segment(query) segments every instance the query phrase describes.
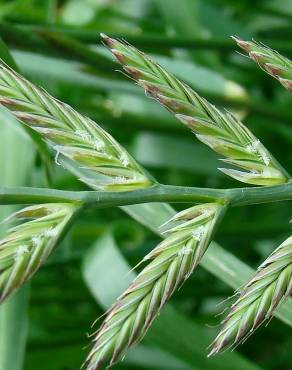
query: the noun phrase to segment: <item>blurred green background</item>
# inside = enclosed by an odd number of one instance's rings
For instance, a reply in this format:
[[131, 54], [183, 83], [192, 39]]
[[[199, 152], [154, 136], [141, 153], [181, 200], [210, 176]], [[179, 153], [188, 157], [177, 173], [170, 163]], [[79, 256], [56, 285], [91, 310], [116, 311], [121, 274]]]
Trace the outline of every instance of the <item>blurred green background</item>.
[[[217, 156], [201, 144], [165, 110], [146, 97], [134, 83], [116, 71], [119, 67], [100, 42], [99, 33], [103, 32], [126, 40], [152, 55], [163, 65], [220, 107], [232, 110], [254, 132], [289, 171], [292, 164], [292, 122], [291, 97], [277, 82], [270, 78], [248, 59], [238, 53], [230, 35], [261, 41], [292, 58], [292, 1], [288, 0], [65, 0], [0, 0], [0, 36], [9, 48], [19, 68], [24, 75], [57, 97], [98, 122], [129, 150], [131, 154], [161, 182], [170, 184], [220, 188], [242, 186], [217, 171]], [[0, 370], [68, 370], [79, 369], [90, 347], [90, 338], [86, 335], [95, 331], [99, 322], [91, 329], [92, 323], [127, 285], [132, 276], [126, 272], [159, 242], [159, 237], [118, 208], [84, 213], [48, 262], [27, 285], [0, 309]], [[218, 331], [218, 325], [223, 317], [219, 315], [231, 302], [223, 302], [251, 273], [247, 266], [254, 268], [289, 234], [290, 209], [287, 202], [230, 209], [216, 237], [216, 241], [224, 248], [217, 256], [216, 262], [206, 261], [174, 296], [171, 302], [140, 345], [132, 351], [115, 369], [142, 370], [287, 370], [292, 369], [292, 344], [291, 327], [276, 318], [261, 328], [242, 346], [215, 359], [206, 359], [207, 347]], [[62, 189], [85, 190], [84, 186], [52, 161], [44, 166], [42, 159], [28, 138], [6, 112], [0, 109], [0, 186], [47, 186]], [[147, 217], [158, 224], [163, 217], [163, 207], [151, 214], [147, 208], [140, 210], [140, 219], [147, 224]], [[0, 213], [2, 219], [11, 209], [2, 207]], [[292, 303], [288, 322], [292, 323]], [[1, 46], [2, 58], [5, 49]]]

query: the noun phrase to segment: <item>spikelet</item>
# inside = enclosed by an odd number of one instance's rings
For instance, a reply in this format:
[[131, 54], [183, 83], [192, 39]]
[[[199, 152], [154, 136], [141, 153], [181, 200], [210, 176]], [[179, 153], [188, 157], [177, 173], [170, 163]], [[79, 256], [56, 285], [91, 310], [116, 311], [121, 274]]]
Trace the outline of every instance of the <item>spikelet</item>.
[[283, 300], [292, 293], [292, 237], [290, 237], [275, 250], [262, 264], [255, 275], [241, 291], [240, 295], [237, 301], [232, 305], [231, 310], [224, 322], [221, 330], [214, 342], [210, 355], [211, 356], [221, 351], [230, 346], [234, 346], [242, 342], [250, 335], [266, 320], [272, 317], [275, 310]]
[[155, 99], [170, 111], [196, 134], [197, 138], [218, 153], [226, 157], [226, 163], [244, 170], [244, 171], [226, 168], [218, 168], [224, 173], [242, 182], [258, 185], [273, 185], [286, 182], [288, 177], [285, 171], [256, 137], [235, 117], [230, 113], [220, 111], [188, 86], [136, 48], [127, 44], [108, 37], [103, 34], [101, 36], [104, 42], [110, 49], [113, 54], [122, 65], [127, 74], [134, 78], [141, 87], [145, 89], [146, 93]]
[[245, 41], [237, 37], [232, 37], [235, 41], [241, 48], [247, 52], [251, 59], [255, 61], [263, 70], [276, 79], [292, 94], [292, 61], [278, 53], [278, 52], [260, 43], [253, 41]]
[[200, 261], [211, 240], [215, 226], [223, 214], [224, 206], [214, 203], [210, 203], [193, 207], [175, 215], [163, 228], [167, 238], [163, 241], [145, 257], [143, 261], [150, 261], [125, 292], [118, 298], [116, 302], [108, 312], [105, 320], [95, 337], [93, 347], [87, 359], [87, 370], [98, 370], [104, 365], [112, 365], [124, 356], [129, 348], [142, 339], [153, 321], [166, 302], [177, 288], [188, 278]]
[[81, 181], [98, 190], [125, 191], [152, 186], [152, 181], [146, 173], [120, 144], [116, 142], [113, 138], [92, 120], [83, 116], [67, 105], [55, 99], [42, 89], [38, 88], [0, 61], [0, 103], [10, 110], [20, 122], [30, 127], [41, 135], [56, 152], [56, 164], [61, 164], [79, 177]]
[[0, 240], [0, 303], [9, 296], [12, 292], [18, 288], [32, 276], [46, 260], [58, 242], [73, 215], [77, 210], [79, 206], [72, 204], [65, 204], [59, 203], [57, 204], [45, 204], [27, 207], [15, 213], [8, 218], [7, 221], [20, 220], [26, 221], [10, 229], [2, 240]]

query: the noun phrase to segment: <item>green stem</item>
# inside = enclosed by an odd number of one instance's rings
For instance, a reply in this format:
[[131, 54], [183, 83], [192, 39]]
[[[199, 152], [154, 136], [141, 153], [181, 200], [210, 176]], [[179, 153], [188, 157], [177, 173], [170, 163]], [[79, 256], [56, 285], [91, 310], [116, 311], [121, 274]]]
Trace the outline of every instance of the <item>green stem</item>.
[[[50, 56], [58, 56], [80, 61], [90, 65], [96, 69], [108, 72], [108, 71], [112, 72], [116, 67], [116, 63], [90, 49], [90, 48], [79, 41], [71, 38], [72, 37], [57, 33], [45, 28], [41, 29], [36, 32], [19, 26], [4, 22], [0, 22], [0, 33], [6, 43], [15, 47], [22, 49], [27, 49], [34, 52], [38, 52], [46, 54]], [[96, 43], [99, 37], [98, 34], [96, 34]]]
[[[153, 34], [143, 35], [134, 35], [130, 34], [126, 35], [112, 34], [110, 36], [118, 39], [123, 38], [139, 47], [150, 47], [153, 49], [157, 48], [166, 50], [170, 48], [197, 49], [217, 50], [220, 52], [233, 51], [237, 49], [237, 47], [233, 41], [225, 38], [213, 38], [207, 39], [199, 37], [171, 37], [154, 33]], [[42, 41], [37, 39], [37, 34], [48, 33], [53, 32], [63, 37], [74, 38], [76, 42], [80, 41], [83, 42], [95, 44], [99, 42], [98, 31], [92, 30], [61, 26], [39, 25], [24, 24], [15, 26], [13, 23], [1, 22], [0, 25], [1, 34], [4, 39], [16, 41], [18, 35], [20, 38], [21, 33], [29, 37], [29, 40], [25, 39], [22, 39], [22, 43], [28, 43], [33, 46], [41, 47]], [[292, 46], [290, 42], [270, 40], [264, 39], [263, 42], [273, 48], [285, 54], [292, 55]]]
[[[232, 51], [237, 48], [233, 41], [225, 38], [215, 38], [189, 37], [170, 37], [165, 35], [161, 35], [156, 33], [144, 35], [122, 34], [110, 34], [111, 37], [120, 39], [123, 38], [139, 47], [147, 47], [163, 49], [175, 48], [194, 49], [208, 49], [217, 50], [221, 52]], [[96, 44], [99, 40], [97, 40], [97, 31], [95, 30], [84, 29], [62, 26], [35, 25], [23, 24], [20, 28], [34, 32], [45, 31], [53, 31], [60, 34], [72, 37], [84, 42]], [[292, 46], [290, 42], [270, 40], [266, 39], [262, 41], [278, 51], [291, 54], [292, 52]], [[103, 32], [106, 30], [101, 30], [99, 31]]]
[[259, 12], [266, 13], [264, 14], [275, 16], [280, 18], [284, 18], [288, 20], [292, 20], [292, 15], [284, 9], [283, 10], [279, 7], [275, 8], [270, 7], [267, 5], [255, 5], [255, 7], [254, 9]]
[[231, 206], [241, 206], [287, 200], [292, 200], [292, 181], [286, 184], [267, 187], [257, 187], [226, 189], [201, 188], [166, 185], [157, 184], [149, 188], [126, 192], [81, 191], [83, 192], [36, 188], [26, 188], [22, 187], [16, 188], [0, 188], [0, 204], [32, 204], [58, 202], [78, 202], [82, 203], [86, 206], [94, 206], [98, 208], [104, 208], [154, 202], [183, 203], [191, 203], [218, 202], [227, 203]]

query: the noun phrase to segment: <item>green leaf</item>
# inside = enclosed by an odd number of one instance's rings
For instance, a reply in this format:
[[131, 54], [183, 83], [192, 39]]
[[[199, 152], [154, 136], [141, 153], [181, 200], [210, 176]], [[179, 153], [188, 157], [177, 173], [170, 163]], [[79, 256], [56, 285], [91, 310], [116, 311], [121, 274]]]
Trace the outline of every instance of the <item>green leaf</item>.
[[203, 94], [210, 94], [216, 96], [226, 97], [236, 101], [247, 101], [248, 96], [244, 88], [237, 83], [227, 79], [222, 75], [211, 69], [201, 66], [197, 63], [185, 60], [181, 60], [155, 55], [154, 57], [157, 62], [167, 70], [186, 82], [195, 89], [200, 91]]
[[165, 19], [167, 24], [174, 30], [176, 34], [181, 35], [194, 35], [198, 36], [202, 31], [198, 15], [198, 7], [199, 1], [195, 0], [182, 0], [178, 7], [176, 0], [169, 0], [167, 7], [164, 0], [155, 0], [154, 3], [156, 3], [157, 7]]
[[[46, 167], [48, 182], [50, 182], [50, 171], [51, 173], [50, 155], [47, 146], [39, 136], [39, 135], [34, 132], [29, 127], [25, 127], [24, 129], [32, 139], [38, 150]], [[6, 45], [2, 40], [0, 36], [0, 56], [3, 61], [17, 72], [19, 72], [19, 67], [7, 46]]]
[[137, 93], [142, 95], [138, 88], [131, 83], [126, 81], [115, 80], [97, 76], [85, 72], [83, 64], [75, 62], [70, 62], [52, 57], [48, 57], [28, 52], [17, 51], [12, 52], [15, 58], [22, 71], [31, 77], [35, 78], [40, 76], [44, 85], [49, 81], [54, 80], [68, 83], [69, 85], [78, 86], [82, 86], [93, 89], [105, 91], [114, 91], [138, 94]]
[[[104, 91], [130, 93], [137, 95], [143, 96], [140, 90], [134, 85], [126, 80], [110, 79], [100, 76], [87, 73], [83, 64], [75, 62], [71, 62], [51, 57], [47, 57], [30, 52], [14, 51], [13, 54], [17, 62], [23, 71], [33, 77], [40, 76], [72, 84]], [[155, 55], [155, 59], [164, 67], [191, 85], [191, 86], [205, 94], [210, 94], [214, 96], [224, 97], [234, 101], [247, 101], [247, 96], [246, 91], [238, 84], [232, 81], [226, 79], [218, 73], [207, 68], [186, 60], [172, 59], [167, 57]], [[109, 58], [109, 54], [101, 53]]]
[[68, 345], [62, 345], [54, 346], [46, 345], [45, 348], [38, 348], [32, 351], [28, 351], [26, 360], [25, 365], [25, 370], [39, 369], [40, 365], [42, 370], [77, 369], [81, 368], [75, 364], [80, 364], [84, 359], [84, 355], [83, 351], [80, 351], [80, 343], [76, 344]]
[[[165, 6], [165, 0], [155, 0], [155, 4], [166, 22], [168, 31], [170, 35], [176, 34], [175, 35], [183, 37], [189, 37], [190, 35], [203, 36], [206, 31], [201, 24], [199, 10], [200, 0], [181, 0], [178, 7], [176, 0], [169, 0], [167, 6]], [[218, 66], [218, 57], [215, 53], [207, 51], [197, 51], [193, 53], [183, 53], [178, 54], [185, 57], [189, 57], [207, 65], [214, 67]]]
[[18, 71], [18, 67], [14, 59], [10, 53], [10, 52], [6, 45], [2, 40], [0, 37], [0, 55], [2, 60], [12, 68], [17, 71]]
[[[1, 107], [0, 110], [0, 173], [1, 173], [0, 182], [1, 186], [18, 186], [26, 184], [31, 167], [33, 163], [34, 152], [31, 148], [31, 143], [21, 129], [13, 116], [5, 109]], [[0, 307], [0, 370], [21, 370], [23, 362], [26, 340], [28, 321], [27, 313], [28, 299], [28, 286], [25, 286]], [[0, 207], [0, 218], [1, 220], [12, 211], [11, 207]], [[0, 234], [5, 230], [1, 227]]]
[[20, 370], [22, 369], [25, 352], [28, 324], [28, 316], [27, 312], [29, 299], [29, 288], [27, 285], [23, 287], [5, 303], [0, 308], [0, 369], [11, 370]]
[[132, 205], [121, 207], [122, 209], [134, 219], [154, 232], [158, 234], [158, 228], [173, 216], [174, 216], [176, 212], [170, 205], [163, 203], [149, 203], [145, 204]]
[[75, 25], [73, 26], [83, 25], [89, 23], [93, 18], [95, 14], [95, 9], [94, 5], [87, 1], [77, 0], [72, 0], [67, 2], [63, 9], [62, 15], [62, 19], [65, 24]]
[[[23, 364], [27, 333], [28, 321], [27, 311], [28, 303], [28, 286], [25, 286], [0, 307], [0, 369], [11, 370], [21, 370]], [[30, 143], [23, 133], [15, 119], [7, 110], [2, 107], [0, 109], [0, 118], [1, 122], [0, 131], [0, 169], [1, 176], [0, 181], [1, 186], [9, 186], [24, 185], [28, 176], [27, 175], [32, 164], [34, 154], [30, 147]], [[9, 65], [17, 71], [18, 67], [4, 42], [0, 38], [0, 54], [2, 59]], [[11, 207], [0, 208], [0, 216], [2, 220], [11, 211]], [[4, 227], [1, 227], [0, 234], [4, 231]]]
[[[133, 145], [133, 155], [141, 165], [157, 168], [175, 168], [199, 174], [213, 176], [220, 176], [219, 172], [214, 171], [217, 167], [217, 156], [200, 143], [193, 142], [192, 138], [188, 139], [181, 138], [179, 141], [174, 137], [169, 135], [149, 133], [140, 133], [135, 137]], [[204, 162], [199, 159], [204, 157]]]

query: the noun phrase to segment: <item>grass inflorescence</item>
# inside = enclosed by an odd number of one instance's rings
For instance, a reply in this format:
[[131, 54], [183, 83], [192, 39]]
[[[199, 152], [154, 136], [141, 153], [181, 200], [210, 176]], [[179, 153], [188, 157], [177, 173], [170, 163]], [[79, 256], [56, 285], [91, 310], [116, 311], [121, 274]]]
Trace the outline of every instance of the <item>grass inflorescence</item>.
[[19, 220], [24, 221], [16, 226], [9, 229], [6, 235], [0, 242], [0, 303], [32, 276], [47, 259], [57, 244], [70, 220], [79, 207], [73, 204], [44, 204], [27, 207], [15, 213], [6, 220], [8, 221]]
[[[178, 213], [160, 229], [166, 238], [141, 261], [146, 265], [128, 288], [107, 312], [104, 322], [95, 334], [93, 346], [87, 358], [87, 370], [97, 370], [105, 366], [112, 365], [122, 358], [132, 346], [142, 340], [148, 329], [167, 301], [189, 276], [200, 262], [227, 207], [228, 200], [232, 206], [232, 189], [222, 189], [214, 195], [214, 189], [205, 189], [214, 196], [202, 195], [199, 188], [195, 188], [197, 198], [183, 198], [185, 188], [180, 187], [181, 195], [174, 200], [193, 202], [211, 202], [192, 207]], [[0, 103], [10, 110], [18, 120], [38, 133], [56, 152], [55, 163], [62, 165], [94, 189], [102, 190], [104, 196], [111, 201], [107, 204], [121, 206], [113, 201], [113, 193], [104, 193], [114, 191], [128, 192], [146, 187], [145, 192], [151, 192], [157, 184], [155, 201], [170, 200], [163, 196], [163, 189], [171, 187], [159, 184], [135, 161], [125, 149], [97, 124], [28, 81], [3, 63], [0, 63]], [[153, 98], [166, 108], [195, 133], [198, 139], [225, 157], [224, 162], [236, 168], [219, 168], [226, 174], [244, 183], [263, 185], [291, 184], [289, 175], [250, 130], [230, 112], [222, 112], [192, 89], [135, 47], [102, 35], [102, 39], [130, 76]], [[21, 220], [20, 224], [10, 229], [0, 243], [0, 303], [25, 282], [46, 260], [59, 241], [84, 200], [81, 195], [80, 203], [51, 203], [27, 207], [12, 215], [9, 220]], [[278, 306], [292, 291], [292, 238], [290, 237], [262, 264], [254, 277], [242, 288], [213, 345], [210, 356], [240, 343], [265, 321], [271, 317]], [[237, 43], [266, 71], [280, 81], [291, 92], [291, 62], [272, 50], [260, 44], [236, 39]], [[133, 204], [132, 194], [114, 193], [117, 198], [125, 196], [126, 204]], [[249, 204], [244, 197], [245, 189], [238, 189], [241, 203], [237, 200], [237, 205]], [[262, 198], [255, 195], [258, 190], [251, 188], [252, 195], [258, 204]], [[141, 190], [135, 193], [137, 203], [141, 202]], [[273, 193], [280, 186], [260, 190]], [[289, 199], [286, 192], [280, 191], [282, 199]], [[155, 198], [146, 197], [148, 203]], [[101, 203], [100, 192], [97, 201]], [[71, 199], [62, 202], [76, 201]]]
[[145, 257], [143, 261], [151, 261], [141, 272], [125, 292], [118, 298], [116, 302], [108, 312], [105, 320], [94, 338], [94, 345], [88, 357], [88, 370], [96, 370], [107, 364], [112, 365], [124, 356], [129, 348], [141, 340], [156, 317], [166, 302], [175, 291], [189, 276], [201, 260], [212, 238], [217, 223], [223, 215], [225, 207], [216, 203], [210, 203], [204, 205], [194, 206], [175, 215], [169, 222], [164, 225], [162, 230], [168, 237], [164, 240]]
[[242, 182], [258, 185], [274, 185], [286, 182], [289, 176], [263, 145], [252, 133], [249, 129], [245, 126], [230, 112], [222, 112], [197, 93], [189, 86], [180, 80], [146, 55], [131, 45], [108, 37], [102, 33], [102, 38], [118, 61], [122, 64], [123, 68], [147, 93], [170, 111], [196, 134], [197, 138], [218, 153], [226, 157], [223, 161], [241, 169], [219, 168], [222, 172]]
[[243, 50], [247, 52], [251, 59], [255, 61], [263, 70], [276, 79], [292, 94], [292, 62], [287, 58], [281, 55], [281, 54], [265, 45], [254, 41], [247, 41], [243, 40], [238, 37], [232, 37], [236, 42]]
[[233, 305], [230, 312], [224, 321], [222, 329], [214, 341], [212, 350], [210, 356], [219, 352], [230, 346], [234, 346], [242, 342], [250, 335], [265, 321], [272, 317], [275, 310], [282, 301], [292, 293], [292, 237], [290, 237], [275, 250], [262, 264], [253, 278], [241, 289], [239, 297]]
[[152, 180], [141, 167], [120, 144], [116, 142], [114, 138], [88, 117], [83, 116], [68, 105], [57, 100], [42, 89], [37, 87], [3, 63], [0, 63], [0, 103], [9, 109], [19, 121], [30, 127], [42, 136], [56, 152], [56, 162], [63, 165], [78, 176], [80, 180], [95, 189], [115, 191], [124, 191], [147, 187], [152, 185]]

